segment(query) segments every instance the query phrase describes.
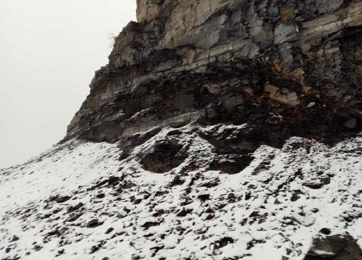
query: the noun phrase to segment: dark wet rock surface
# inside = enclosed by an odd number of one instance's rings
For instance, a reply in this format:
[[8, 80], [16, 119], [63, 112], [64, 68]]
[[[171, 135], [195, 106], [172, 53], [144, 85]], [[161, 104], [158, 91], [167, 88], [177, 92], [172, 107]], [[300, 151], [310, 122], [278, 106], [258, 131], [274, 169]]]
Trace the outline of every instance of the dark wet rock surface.
[[178, 166], [183, 162], [186, 157], [186, 151], [181, 151], [183, 146], [179, 144], [177, 139], [168, 138], [165, 140], [159, 141], [153, 146], [151, 151], [145, 153], [141, 158], [140, 162], [143, 167], [147, 170], [152, 172], [161, 173], [167, 172]]
[[[91, 85], [91, 92], [68, 128], [68, 139], [75, 136], [89, 140], [113, 142], [124, 139], [123, 147], [131, 147], [123, 151], [121, 158], [126, 158], [133, 146], [147, 139], [147, 135], [141, 134], [157, 127], [180, 127], [196, 120], [207, 125], [219, 123], [248, 124], [250, 128], [249, 137], [251, 145], [258, 146], [261, 142], [280, 148], [289, 137], [296, 136], [316, 139], [328, 143], [334, 143], [357, 134], [361, 129], [361, 77], [360, 57], [362, 33], [362, 4], [358, 1], [327, 1], [313, 0], [308, 2], [271, 0], [259, 2], [243, 2], [232, 0], [215, 0], [211, 6], [203, 2], [193, 5], [188, 2], [180, 4], [170, 0], [153, 3], [139, 0], [138, 15], [139, 23], [131, 22], [116, 40], [114, 48], [109, 58], [109, 64], [96, 73]], [[141, 133], [135, 140], [127, 140], [136, 133]]]
[[356, 242], [353, 237], [346, 235], [336, 235], [314, 240], [312, 248], [304, 259], [307, 260], [318, 260], [322, 259], [341, 260], [358, 260], [362, 259], [362, 251], [359, 246]]

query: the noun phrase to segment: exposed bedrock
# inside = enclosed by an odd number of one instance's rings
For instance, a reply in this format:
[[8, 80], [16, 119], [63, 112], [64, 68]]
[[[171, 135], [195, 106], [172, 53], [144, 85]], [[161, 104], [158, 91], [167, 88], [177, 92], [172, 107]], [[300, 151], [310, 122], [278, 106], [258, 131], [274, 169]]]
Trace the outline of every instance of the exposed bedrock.
[[361, 131], [362, 89], [362, 2], [355, 0], [310, 0], [306, 1], [290, 0], [266, 0], [262, 1], [232, 0], [138, 0], [137, 21], [129, 23], [116, 39], [108, 64], [97, 71], [92, 81], [90, 94], [69, 125], [66, 139], [77, 137], [95, 141], [113, 142], [156, 127], [178, 127], [193, 122], [205, 125], [218, 123], [231, 124], [247, 124], [250, 129], [247, 139], [255, 143], [264, 143], [280, 147], [286, 139], [292, 136], [301, 136], [331, 143], [356, 134]]

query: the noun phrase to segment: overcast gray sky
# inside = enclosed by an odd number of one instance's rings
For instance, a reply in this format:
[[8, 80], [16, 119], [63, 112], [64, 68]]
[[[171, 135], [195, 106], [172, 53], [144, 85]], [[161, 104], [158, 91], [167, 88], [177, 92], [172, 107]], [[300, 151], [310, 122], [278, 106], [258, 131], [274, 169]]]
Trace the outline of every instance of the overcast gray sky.
[[128, 22], [135, 19], [136, 0], [0, 0], [0, 168], [24, 162], [31, 157], [49, 148], [65, 135], [66, 127], [75, 113], [79, 108], [89, 92], [88, 86], [96, 70], [107, 63], [107, 58], [111, 50], [111, 35], [117, 35]]

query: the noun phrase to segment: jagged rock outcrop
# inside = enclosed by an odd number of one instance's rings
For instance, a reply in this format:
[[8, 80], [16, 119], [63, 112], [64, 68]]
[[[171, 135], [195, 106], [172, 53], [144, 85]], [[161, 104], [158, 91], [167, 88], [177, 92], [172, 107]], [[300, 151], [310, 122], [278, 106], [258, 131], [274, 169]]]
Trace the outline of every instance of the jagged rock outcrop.
[[361, 196], [362, 136], [362, 1], [355, 0], [137, 0], [137, 22], [130, 22], [116, 39], [108, 64], [97, 71], [90, 85], [90, 93], [70, 124], [65, 139], [47, 152], [22, 165], [0, 171], [0, 260], [31, 259], [87, 260], [92, 259], [139, 259], [302, 260], [332, 259], [337, 260], [361, 260], [362, 201]]
[[91, 92], [69, 126], [67, 138], [78, 137], [90, 140], [115, 142], [121, 138], [159, 126], [180, 126], [195, 121], [204, 124], [219, 122], [238, 124], [248, 123], [259, 142], [280, 146], [290, 136], [302, 136], [328, 142], [335, 142], [360, 131], [362, 102], [361, 95], [362, 7], [362, 2], [354, 0], [316, 0], [304, 1], [290, 0], [286, 1], [278, 0], [251, 1], [245, 0], [197, 0], [162, 1], [138, 0], [137, 22], [131, 22], [117, 38], [107, 65], [97, 72], [91, 84]]

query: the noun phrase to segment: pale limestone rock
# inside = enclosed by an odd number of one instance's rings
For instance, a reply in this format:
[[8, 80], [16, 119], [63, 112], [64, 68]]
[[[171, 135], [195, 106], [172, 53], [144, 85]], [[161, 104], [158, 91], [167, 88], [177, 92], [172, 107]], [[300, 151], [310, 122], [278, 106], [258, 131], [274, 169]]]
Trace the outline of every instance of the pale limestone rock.
[[158, 0], [137, 0], [137, 21], [140, 23], [147, 22], [152, 20], [158, 17], [158, 16], [160, 12], [161, 8], [160, 4], [164, 1]]
[[221, 90], [221, 87], [219, 85], [215, 84], [209, 84], [211, 85], [207, 85], [206, 87], [210, 94], [219, 94]]
[[300, 101], [296, 92], [287, 90], [284, 90], [282, 94], [282, 92], [279, 88], [269, 84], [265, 86], [264, 91], [264, 92], [268, 93], [268, 94], [270, 98], [283, 103], [290, 105], [295, 106], [300, 104]]

